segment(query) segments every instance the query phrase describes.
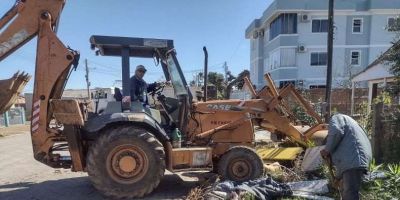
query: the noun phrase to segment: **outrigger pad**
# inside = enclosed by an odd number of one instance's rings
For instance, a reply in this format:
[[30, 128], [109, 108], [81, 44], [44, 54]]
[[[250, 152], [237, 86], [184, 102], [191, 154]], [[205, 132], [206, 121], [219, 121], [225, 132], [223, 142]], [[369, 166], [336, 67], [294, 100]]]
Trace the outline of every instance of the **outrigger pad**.
[[16, 72], [11, 79], [0, 80], [0, 114], [1, 114], [7, 111], [15, 102], [18, 98], [18, 97], [23, 90], [25, 86], [29, 81], [31, 77], [31, 76], [26, 73], [22, 72], [22, 73]]
[[60, 123], [68, 125], [78, 125], [83, 126], [84, 124], [84, 120], [82, 112], [79, 103], [79, 101], [75, 99], [51, 99], [50, 102], [54, 113], [53, 113], [56, 120]]

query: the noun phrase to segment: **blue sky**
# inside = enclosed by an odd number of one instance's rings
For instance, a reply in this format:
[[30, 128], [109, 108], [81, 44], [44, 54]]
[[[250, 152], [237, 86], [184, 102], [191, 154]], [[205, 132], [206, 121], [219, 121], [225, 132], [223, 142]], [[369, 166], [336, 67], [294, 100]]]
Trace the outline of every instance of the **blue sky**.
[[[241, 0], [172, 0], [166, 1], [154, 0], [68, 0], [63, 12], [57, 35], [64, 43], [72, 48], [81, 51], [81, 60], [77, 71], [73, 72], [66, 88], [85, 88], [84, 67], [84, 59], [88, 58], [90, 70], [90, 80], [93, 87], [111, 87], [115, 80], [121, 79], [120, 58], [96, 56], [90, 48], [89, 39], [91, 35], [104, 35], [134, 37], [143, 37], [167, 39], [173, 39], [180, 63], [186, 76], [186, 80], [191, 80], [195, 71], [202, 70], [204, 57], [202, 47], [206, 45], [209, 53], [209, 61], [210, 71], [224, 72], [222, 66], [225, 60], [234, 75], [245, 69], [249, 69], [249, 40], [245, 39], [244, 34], [245, 30], [252, 20], [261, 16], [266, 7], [270, 4], [271, 0], [253, 0], [249, 1]], [[0, 63], [0, 79], [9, 78], [18, 70], [34, 74], [36, 47], [36, 38]], [[155, 66], [152, 60], [131, 58], [131, 73], [137, 64], [144, 64], [148, 70], [145, 78], [149, 83], [162, 78], [162, 72], [160, 68]], [[15, 0], [1, 0], [0, 12], [1, 16], [11, 7]], [[33, 80], [31, 80], [24, 91], [29, 92], [33, 91]]]

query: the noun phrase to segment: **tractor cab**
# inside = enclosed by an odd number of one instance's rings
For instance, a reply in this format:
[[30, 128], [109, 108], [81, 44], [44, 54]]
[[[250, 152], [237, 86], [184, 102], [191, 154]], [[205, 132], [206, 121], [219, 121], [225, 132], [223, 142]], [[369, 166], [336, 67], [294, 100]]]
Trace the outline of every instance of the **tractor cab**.
[[[168, 127], [167, 132], [177, 127], [181, 130], [185, 130], [187, 123], [187, 114], [192, 101], [192, 95], [185, 79], [178, 61], [172, 40], [144, 38], [121, 37], [105, 36], [99, 36], [95, 35], [90, 38], [91, 48], [96, 51], [96, 55], [107, 56], [116, 56], [121, 57], [122, 83], [122, 89], [118, 88], [115, 89], [115, 102], [109, 102], [104, 111], [100, 113], [95, 109], [92, 119], [88, 121], [86, 126], [89, 133], [97, 130], [97, 126], [99, 122], [113, 121], [117, 118], [129, 116], [133, 119], [132, 113], [137, 113], [137, 116], [142, 115], [146, 118], [150, 118], [159, 124], [164, 127]], [[131, 88], [130, 77], [131, 71], [130, 62], [130, 57], [154, 59], [156, 64], [161, 66], [163, 72], [167, 83], [171, 83], [173, 88], [174, 94], [173, 98], [164, 96], [162, 92], [166, 84], [162, 83], [152, 91], [148, 93], [149, 98], [155, 99], [160, 103], [158, 107], [148, 105], [144, 106], [139, 102], [130, 101], [128, 102], [124, 99], [129, 99]]]

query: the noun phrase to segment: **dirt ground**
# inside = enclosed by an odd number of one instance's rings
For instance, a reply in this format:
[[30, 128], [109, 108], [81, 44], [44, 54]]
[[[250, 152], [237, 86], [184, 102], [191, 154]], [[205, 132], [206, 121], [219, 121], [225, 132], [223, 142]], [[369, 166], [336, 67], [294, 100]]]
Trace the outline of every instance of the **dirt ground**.
[[0, 127], [0, 137], [3, 136], [5, 136], [13, 134], [27, 133], [29, 131], [30, 127], [29, 125], [13, 125], [9, 127]]
[[[26, 199], [33, 200], [52, 200], [87, 199], [94, 200], [105, 199], [92, 186], [88, 178], [86, 173], [78, 173], [65, 169], [53, 169], [35, 161], [32, 155], [31, 138], [27, 131], [22, 127], [13, 127], [15, 130], [8, 130], [0, 129], [0, 133], [7, 133], [5, 137], [0, 137], [0, 200]], [[183, 199], [190, 189], [198, 185], [198, 173], [192, 174], [187, 176], [188, 173], [184, 174], [174, 174], [167, 172], [157, 189], [149, 196], [143, 199]]]

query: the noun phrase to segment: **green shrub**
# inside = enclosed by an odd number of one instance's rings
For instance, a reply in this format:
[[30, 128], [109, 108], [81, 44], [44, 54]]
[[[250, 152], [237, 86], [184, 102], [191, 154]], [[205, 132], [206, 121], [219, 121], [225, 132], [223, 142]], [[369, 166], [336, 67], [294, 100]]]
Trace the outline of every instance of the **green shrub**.
[[303, 125], [308, 125], [312, 126], [312, 125], [316, 124], [316, 120], [314, 118], [307, 114], [305, 110], [300, 106], [296, 106], [292, 108], [292, 112], [295, 117], [295, 119], [299, 121]]
[[363, 185], [361, 195], [363, 199], [395, 199], [400, 197], [400, 164], [388, 164], [385, 168], [382, 164], [377, 166], [373, 159], [369, 167], [370, 172], [375, 172], [380, 170], [385, 173], [386, 178], [382, 179], [376, 179], [367, 183]]

